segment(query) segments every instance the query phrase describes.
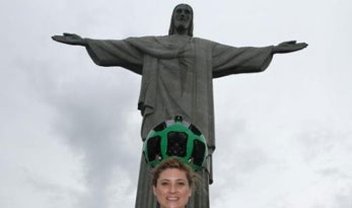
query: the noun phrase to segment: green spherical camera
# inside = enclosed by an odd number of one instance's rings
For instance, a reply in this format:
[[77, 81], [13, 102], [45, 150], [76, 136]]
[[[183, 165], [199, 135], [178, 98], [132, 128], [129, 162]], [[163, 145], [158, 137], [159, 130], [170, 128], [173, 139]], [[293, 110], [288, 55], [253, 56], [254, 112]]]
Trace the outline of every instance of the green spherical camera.
[[208, 154], [207, 144], [205, 138], [199, 130], [194, 125], [187, 122], [183, 120], [181, 116], [176, 116], [174, 120], [168, 120], [161, 123], [152, 129], [149, 133], [145, 141], [144, 140], [143, 151], [144, 157], [148, 165], [152, 168], [156, 167], [160, 162], [169, 157], [173, 156], [178, 158], [185, 163], [189, 165], [196, 171], [202, 168]]

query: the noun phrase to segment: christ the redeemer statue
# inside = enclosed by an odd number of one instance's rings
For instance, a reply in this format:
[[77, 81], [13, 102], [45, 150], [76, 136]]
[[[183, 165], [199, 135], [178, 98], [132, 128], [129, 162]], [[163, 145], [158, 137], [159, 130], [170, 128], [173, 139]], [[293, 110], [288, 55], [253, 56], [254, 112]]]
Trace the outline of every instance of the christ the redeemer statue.
[[[193, 195], [189, 207], [194, 208], [209, 208], [209, 202], [208, 186], [212, 181], [212, 171], [211, 156], [215, 149], [213, 90], [213, 79], [233, 74], [259, 72], [264, 71], [270, 63], [274, 54], [283, 53], [288, 53], [300, 50], [306, 47], [307, 43], [296, 43], [296, 41], [283, 42], [276, 46], [260, 47], [234, 47], [199, 38], [193, 37], [193, 10], [189, 5], [181, 4], [174, 7], [168, 36], [151, 36], [135, 38], [129, 38], [122, 40], [101, 40], [82, 38], [78, 35], [65, 33], [61, 36], [52, 36], [54, 40], [65, 44], [83, 46], [87, 49], [88, 53], [94, 62], [100, 66], [120, 66], [143, 76], [139, 98], [138, 107], [143, 117], [141, 136], [143, 141], [151, 129], [161, 122], [172, 118], [177, 115], [198, 127], [206, 139], [210, 155], [205, 167], [200, 173], [202, 182]], [[136, 208], [151, 208], [156, 206], [156, 202], [152, 192], [149, 170], [142, 157], [137, 194]]]

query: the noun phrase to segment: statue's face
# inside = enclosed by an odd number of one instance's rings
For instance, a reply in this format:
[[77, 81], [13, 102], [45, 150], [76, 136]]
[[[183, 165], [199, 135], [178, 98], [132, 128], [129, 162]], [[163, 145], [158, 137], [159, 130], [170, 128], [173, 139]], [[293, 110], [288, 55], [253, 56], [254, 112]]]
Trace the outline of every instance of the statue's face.
[[174, 24], [175, 28], [179, 28], [182, 27], [182, 29], [189, 29], [193, 17], [192, 10], [188, 5], [187, 5], [182, 4], [178, 6], [175, 9], [173, 16]]

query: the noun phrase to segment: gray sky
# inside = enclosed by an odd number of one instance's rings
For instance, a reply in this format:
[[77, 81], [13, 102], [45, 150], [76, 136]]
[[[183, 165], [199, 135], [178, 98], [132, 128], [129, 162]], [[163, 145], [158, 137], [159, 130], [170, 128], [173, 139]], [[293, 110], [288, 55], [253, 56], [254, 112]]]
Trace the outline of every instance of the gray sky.
[[[58, 44], [50, 39], [50, 35], [73, 32], [89, 38], [120, 39], [131, 36], [162, 35], [167, 34], [172, 8], [181, 1], [161, 0], [138, 1], [102, 0], [95, 3], [80, 0], [74, 1], [15, 0], [0, 2], [0, 23], [1, 27], [0, 50], [0, 96], [0, 208], [62, 208], [91, 208], [134, 207], [137, 179], [142, 143], [139, 137], [141, 118], [136, 108], [141, 78], [139, 76], [121, 68], [104, 68], [94, 65], [83, 48]], [[293, 39], [309, 43], [309, 47], [297, 53], [275, 56], [271, 66], [263, 73], [230, 76], [214, 80], [217, 147], [214, 157], [214, 184], [210, 187], [211, 197], [211, 207], [282, 208], [352, 208], [352, 114], [352, 50], [352, 3], [348, 0], [251, 0], [238, 2], [226, 1], [196, 0], [192, 1], [182, 1], [190, 4], [195, 12], [195, 36], [234, 46], [266, 46]]]

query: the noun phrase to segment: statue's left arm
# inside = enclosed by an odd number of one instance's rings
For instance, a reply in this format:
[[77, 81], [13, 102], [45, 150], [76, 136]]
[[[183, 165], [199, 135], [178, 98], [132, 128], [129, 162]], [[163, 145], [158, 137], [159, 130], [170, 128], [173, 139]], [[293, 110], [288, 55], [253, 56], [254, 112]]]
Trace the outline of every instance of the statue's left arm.
[[213, 77], [215, 78], [224, 76], [232, 74], [247, 73], [251, 73], [264, 71], [270, 63], [272, 59], [274, 46], [262, 47], [234, 47], [216, 43], [215, 42], [212, 51], [212, 57]]
[[307, 47], [307, 43], [298, 43], [295, 41], [289, 41], [278, 44], [277, 46], [259, 47], [234, 47], [221, 44], [215, 43], [212, 49], [213, 77], [215, 78], [224, 76], [232, 74], [247, 73], [261, 72], [265, 70], [270, 64], [274, 54], [288, 53], [297, 51]]
[[288, 53], [298, 51], [303, 49], [307, 47], [309, 45], [305, 42], [297, 43], [297, 41], [293, 40], [294, 41], [289, 41], [283, 42], [279, 44], [278, 45], [273, 47], [272, 53], [275, 54]]

